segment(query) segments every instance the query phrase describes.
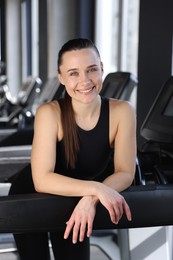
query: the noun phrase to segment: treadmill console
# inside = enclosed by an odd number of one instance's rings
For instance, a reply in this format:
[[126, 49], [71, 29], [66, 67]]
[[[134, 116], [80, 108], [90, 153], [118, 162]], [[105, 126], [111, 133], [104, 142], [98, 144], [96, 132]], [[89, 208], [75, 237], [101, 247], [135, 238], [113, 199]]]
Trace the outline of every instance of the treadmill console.
[[165, 83], [162, 87], [157, 96], [141, 128], [140, 132], [142, 137], [149, 141], [156, 142], [171, 144], [173, 144], [173, 76], [171, 76]]

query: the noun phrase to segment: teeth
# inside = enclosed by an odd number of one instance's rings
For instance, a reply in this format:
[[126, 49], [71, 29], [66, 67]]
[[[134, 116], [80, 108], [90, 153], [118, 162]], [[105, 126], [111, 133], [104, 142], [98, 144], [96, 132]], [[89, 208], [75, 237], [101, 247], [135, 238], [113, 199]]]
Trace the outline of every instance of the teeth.
[[92, 89], [91, 87], [90, 89], [84, 90], [79, 90], [79, 92], [83, 93], [87, 93], [91, 91]]

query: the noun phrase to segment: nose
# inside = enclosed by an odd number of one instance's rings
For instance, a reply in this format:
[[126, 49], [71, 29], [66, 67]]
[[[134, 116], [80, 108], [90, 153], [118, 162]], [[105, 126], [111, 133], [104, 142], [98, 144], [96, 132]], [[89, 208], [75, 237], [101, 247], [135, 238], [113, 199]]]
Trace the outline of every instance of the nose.
[[91, 81], [90, 80], [90, 79], [87, 73], [86, 72], [82, 72], [80, 75], [80, 81], [81, 83], [85, 83], [85, 84]]

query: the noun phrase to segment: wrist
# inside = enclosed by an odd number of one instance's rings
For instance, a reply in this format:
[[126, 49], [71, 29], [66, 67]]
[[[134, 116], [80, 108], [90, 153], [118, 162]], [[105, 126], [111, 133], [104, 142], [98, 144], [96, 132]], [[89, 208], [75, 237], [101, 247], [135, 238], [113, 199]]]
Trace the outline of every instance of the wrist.
[[96, 207], [99, 201], [98, 197], [94, 195], [89, 195], [85, 196], [81, 199], [87, 201], [88, 202], [94, 206], [95, 207]]
[[92, 201], [95, 206], [97, 206], [97, 205], [99, 202], [99, 200], [97, 196], [93, 195], [92, 194], [91, 199]]
[[103, 184], [101, 182], [93, 181], [92, 184], [92, 188], [93, 186], [92, 191], [92, 197], [93, 203], [94, 201], [97, 205], [99, 201], [100, 191], [101, 191], [103, 187], [102, 188]]

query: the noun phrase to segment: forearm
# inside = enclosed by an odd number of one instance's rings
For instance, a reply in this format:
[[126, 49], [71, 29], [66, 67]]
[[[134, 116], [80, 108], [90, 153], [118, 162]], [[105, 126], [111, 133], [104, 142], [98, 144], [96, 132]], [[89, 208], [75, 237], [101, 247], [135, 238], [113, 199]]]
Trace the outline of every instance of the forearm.
[[35, 189], [39, 192], [52, 194], [66, 196], [95, 196], [97, 193], [97, 185], [100, 185], [93, 181], [86, 181], [64, 176], [60, 174], [55, 173], [51, 172], [53, 173], [48, 173], [43, 176], [41, 177], [43, 178], [33, 178], [34, 180]]
[[118, 173], [114, 173], [107, 177], [107, 178], [102, 182], [106, 185], [114, 189], [118, 192], [120, 192], [126, 189], [132, 184], [134, 176], [135, 175], [131, 173], [121, 172], [116, 172]]

